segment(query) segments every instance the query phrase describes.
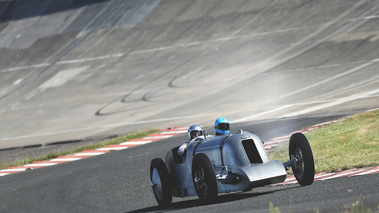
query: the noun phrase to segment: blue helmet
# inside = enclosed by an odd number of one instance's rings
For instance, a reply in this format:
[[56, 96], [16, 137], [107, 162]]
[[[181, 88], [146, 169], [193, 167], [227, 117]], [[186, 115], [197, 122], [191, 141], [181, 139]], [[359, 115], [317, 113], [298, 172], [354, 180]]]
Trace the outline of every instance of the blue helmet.
[[188, 132], [189, 139], [191, 140], [199, 136], [203, 135], [203, 133], [202, 128], [198, 125], [193, 125], [189, 127]]
[[230, 129], [229, 120], [224, 117], [219, 117], [215, 122], [215, 126], [216, 134], [220, 134], [224, 135], [225, 134], [229, 134]]

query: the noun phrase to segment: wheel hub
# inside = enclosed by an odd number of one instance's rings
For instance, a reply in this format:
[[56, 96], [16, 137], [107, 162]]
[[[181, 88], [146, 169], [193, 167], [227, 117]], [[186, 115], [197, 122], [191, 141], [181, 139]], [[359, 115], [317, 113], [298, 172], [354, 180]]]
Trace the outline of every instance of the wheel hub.
[[158, 170], [155, 168], [153, 171], [151, 185], [157, 197], [161, 200], [163, 195], [162, 185], [160, 176], [159, 175]]

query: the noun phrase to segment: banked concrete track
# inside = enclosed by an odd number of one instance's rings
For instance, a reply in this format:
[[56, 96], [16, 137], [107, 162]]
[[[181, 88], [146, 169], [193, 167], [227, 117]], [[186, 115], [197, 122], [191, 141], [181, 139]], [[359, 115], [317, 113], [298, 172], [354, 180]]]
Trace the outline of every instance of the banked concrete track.
[[226, 116], [232, 121], [239, 121], [298, 116], [378, 107], [378, 8], [379, 1], [334, 0], [330, 1], [274, 1], [220, 0], [177, 1], [155, 0], [99, 0], [93, 1], [77, 0], [53, 1], [1, 0], [0, 8], [0, 149], [108, 136], [121, 134], [142, 128], [159, 128], [196, 123], [209, 126], [218, 115]]
[[[12, 148], [113, 136], [145, 128], [164, 128], [172, 126], [187, 126], [195, 123], [210, 127], [217, 116], [226, 116], [234, 123], [232, 127], [254, 130], [266, 140], [303, 128], [353, 113], [378, 107], [379, 81], [378, 63], [379, 1], [367, 0], [276, 1], [218, 0], [28, 0], [0, 0], [0, 142], [1, 156]], [[0, 212], [89, 212], [160, 211], [149, 188], [148, 169], [151, 158], [164, 156], [168, 149], [186, 139], [183, 135], [166, 140], [69, 163], [5, 176], [0, 179]], [[318, 209], [328, 211], [350, 204], [362, 194], [375, 209], [377, 202], [377, 174], [317, 182], [311, 186], [299, 188], [296, 184], [255, 189], [251, 192], [222, 196], [217, 204], [203, 207], [193, 198], [174, 200], [174, 205], [166, 211], [208, 212], [267, 211], [270, 200], [284, 212], [314, 212]]]

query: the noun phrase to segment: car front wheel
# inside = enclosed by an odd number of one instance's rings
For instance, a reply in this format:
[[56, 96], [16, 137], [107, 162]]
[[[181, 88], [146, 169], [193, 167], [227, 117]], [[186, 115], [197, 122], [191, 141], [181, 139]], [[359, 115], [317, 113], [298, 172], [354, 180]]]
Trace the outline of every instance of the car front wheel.
[[166, 166], [162, 159], [158, 158], [156, 158], [151, 161], [150, 170], [151, 185], [153, 189], [154, 194], [159, 206], [166, 206], [171, 204], [172, 200], [172, 192], [170, 180], [170, 176], [169, 174]]
[[192, 178], [195, 189], [198, 196], [201, 201], [205, 203], [211, 203], [215, 201], [218, 195], [217, 181], [213, 166], [209, 158], [204, 153], [199, 153], [194, 156], [192, 163]]
[[314, 164], [314, 160], [312, 151], [309, 143], [306, 137], [301, 133], [296, 133], [291, 136], [290, 140], [289, 149], [290, 160], [293, 162], [291, 166], [295, 177], [300, 185], [304, 186], [312, 184], [314, 180], [315, 169]]

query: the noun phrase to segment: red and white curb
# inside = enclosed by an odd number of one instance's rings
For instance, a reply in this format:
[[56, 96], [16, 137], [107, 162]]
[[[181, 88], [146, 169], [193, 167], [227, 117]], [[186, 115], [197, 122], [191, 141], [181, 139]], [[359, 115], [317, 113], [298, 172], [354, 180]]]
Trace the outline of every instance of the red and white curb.
[[[321, 173], [315, 174], [314, 181], [318, 181], [331, 179], [345, 177], [349, 177], [362, 175], [379, 173], [379, 166], [377, 167], [372, 168], [358, 169], [356, 168], [344, 171], [331, 173], [327, 173], [323, 172]], [[296, 178], [292, 175], [293, 176], [288, 176], [284, 182], [276, 184], [272, 184], [275, 185], [279, 185], [292, 184], [297, 183], [297, 182]]]
[[[4, 176], [10, 174], [24, 171], [44, 167], [51, 166], [63, 163], [79, 160], [85, 158], [103, 154], [113, 150], [119, 150], [126, 149], [131, 147], [149, 143], [159, 140], [167, 138], [180, 134], [188, 132], [188, 127], [173, 127], [175, 128], [170, 128], [158, 134], [151, 134], [146, 137], [138, 139], [132, 139], [128, 141], [118, 144], [105, 146], [104, 148], [100, 148], [96, 150], [83, 151], [79, 153], [69, 156], [60, 156], [55, 159], [47, 161], [38, 161], [27, 165], [15, 167], [10, 167], [6, 169], [0, 171], [0, 176]], [[323, 172], [321, 173], [315, 174], [315, 181], [343, 177], [349, 177], [353, 176], [370, 174], [379, 173], [379, 165], [378, 167], [361, 169], [352, 169], [344, 171], [332, 173], [327, 173]], [[269, 140], [264, 143], [266, 150], [270, 150], [282, 142], [288, 141], [293, 133], [291, 133], [286, 135]], [[341, 118], [335, 120], [315, 125], [296, 132], [305, 133], [309, 131], [326, 125], [332, 123], [345, 119], [346, 118]], [[288, 176], [284, 182], [273, 185], [293, 184], [297, 182], [294, 176]]]
[[167, 138], [180, 134], [188, 132], [188, 127], [175, 127], [173, 128], [169, 128], [158, 134], [151, 134], [145, 137], [138, 139], [132, 139], [122, 143], [114, 145], [108, 145], [102, 148], [94, 150], [87, 150], [82, 152], [67, 156], [60, 156], [54, 159], [46, 161], [36, 161], [31, 164], [24, 165], [22, 166], [10, 167], [6, 169], [0, 170], [0, 176], [3, 176], [11, 174], [25, 171], [43, 167], [51, 166], [59, 164], [78, 160], [107, 153], [111, 151], [121, 150], [136, 146], [145, 144], [153, 142], [159, 140]]

